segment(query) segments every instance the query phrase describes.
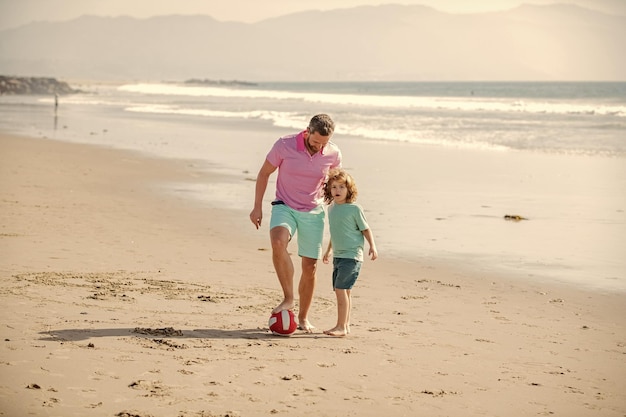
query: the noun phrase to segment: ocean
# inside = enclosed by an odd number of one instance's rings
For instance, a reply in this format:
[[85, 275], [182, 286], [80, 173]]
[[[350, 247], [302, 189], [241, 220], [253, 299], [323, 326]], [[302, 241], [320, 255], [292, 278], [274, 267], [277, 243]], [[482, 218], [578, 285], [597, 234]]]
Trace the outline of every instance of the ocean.
[[362, 83], [268, 83], [237, 88], [229, 88], [156, 84], [133, 84], [123, 86], [117, 91], [129, 94], [126, 98], [133, 101], [150, 97], [150, 101], [127, 107], [129, 111], [152, 113], [190, 115], [214, 118], [261, 119], [282, 127], [299, 128], [314, 108], [331, 114], [339, 121], [337, 133], [357, 136], [372, 140], [404, 141], [418, 144], [491, 149], [511, 149], [625, 156], [626, 149], [626, 83], [466, 83], [404, 83], [390, 82]]
[[[270, 145], [280, 135], [304, 129], [313, 113], [329, 113], [338, 124], [334, 137], [344, 151], [345, 165], [363, 185], [360, 199], [377, 234], [382, 254], [488, 266], [534, 279], [551, 279], [603, 289], [626, 291], [626, 262], [623, 255], [626, 239], [626, 82], [440, 82], [224, 83], [220, 85], [133, 82], [124, 84], [88, 83], [74, 86], [84, 92], [61, 97], [58, 112], [54, 112], [54, 97], [0, 96], [0, 129], [6, 132], [136, 150], [160, 157], [193, 160], [196, 165], [235, 177], [254, 178]], [[164, 188], [181, 196], [249, 211], [252, 200], [250, 181], [232, 181], [226, 189], [219, 184], [168, 184]], [[233, 143], [228, 140], [231, 130], [246, 130], [247, 143]], [[518, 222], [503, 221], [504, 215], [520, 215], [530, 220]]]
[[[136, 83], [117, 86], [81, 86], [86, 93], [63, 97], [63, 103], [138, 113], [241, 121], [262, 120], [279, 127], [299, 129], [312, 113], [323, 112], [331, 114], [338, 122], [337, 134], [348, 134], [370, 140], [397, 141], [439, 146], [499, 150], [507, 149], [561, 153], [618, 156], [626, 156], [626, 82], [354, 82], [346, 83], [262, 83], [254, 85], [211, 86], [170, 83]], [[52, 103], [49, 99], [40, 99], [40, 104]], [[4, 97], [3, 104], [12, 98]]]

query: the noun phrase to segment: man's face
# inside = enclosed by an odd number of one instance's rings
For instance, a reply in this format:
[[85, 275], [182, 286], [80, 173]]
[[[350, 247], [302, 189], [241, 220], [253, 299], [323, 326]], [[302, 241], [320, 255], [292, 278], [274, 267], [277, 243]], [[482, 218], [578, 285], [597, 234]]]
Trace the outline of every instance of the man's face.
[[310, 130], [307, 130], [307, 137], [305, 141], [309, 150], [314, 153], [319, 152], [323, 147], [327, 145], [330, 140], [331, 136], [322, 136], [319, 132], [315, 132], [311, 133]]

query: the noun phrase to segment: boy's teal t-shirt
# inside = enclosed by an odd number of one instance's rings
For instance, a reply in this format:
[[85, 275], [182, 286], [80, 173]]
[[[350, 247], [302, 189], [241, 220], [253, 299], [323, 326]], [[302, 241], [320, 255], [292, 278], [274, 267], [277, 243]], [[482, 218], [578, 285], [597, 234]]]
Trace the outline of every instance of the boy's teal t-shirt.
[[370, 229], [361, 206], [355, 203], [351, 203], [337, 204], [333, 203], [328, 208], [329, 227], [334, 257], [339, 258], [355, 259], [362, 262], [364, 258], [364, 238], [362, 231]]

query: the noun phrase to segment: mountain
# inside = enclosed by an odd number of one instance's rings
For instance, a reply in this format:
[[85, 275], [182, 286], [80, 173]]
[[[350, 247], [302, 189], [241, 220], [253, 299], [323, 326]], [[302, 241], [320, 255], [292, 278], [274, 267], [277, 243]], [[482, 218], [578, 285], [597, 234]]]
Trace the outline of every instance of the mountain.
[[208, 16], [163, 16], [145, 19], [85, 16], [66, 22], [37, 22], [0, 32], [0, 74], [51, 76], [62, 78], [126, 80], [178, 80], [190, 78], [233, 79], [252, 81], [411, 80], [626, 80], [626, 17], [601, 13], [576, 6], [555, 4], [547, 6], [524, 5], [507, 11], [475, 14], [449, 14], [423, 6], [388, 5], [296, 13], [251, 24], [218, 21]]

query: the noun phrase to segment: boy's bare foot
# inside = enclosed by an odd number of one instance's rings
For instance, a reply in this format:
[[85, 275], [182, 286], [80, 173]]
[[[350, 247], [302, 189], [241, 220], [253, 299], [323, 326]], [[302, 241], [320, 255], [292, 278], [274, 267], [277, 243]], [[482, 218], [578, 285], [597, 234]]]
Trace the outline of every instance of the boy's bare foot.
[[344, 337], [350, 332], [345, 329], [335, 327], [335, 328], [328, 330], [324, 331], [323, 333], [330, 336], [337, 337]]
[[301, 330], [305, 331], [307, 333], [312, 333], [315, 328], [308, 320], [309, 319], [305, 319], [303, 320], [299, 320], [298, 329]]
[[278, 313], [279, 312], [283, 310], [293, 310], [295, 306], [294, 302], [287, 302], [285, 299], [284, 301], [272, 310], [272, 314]]

